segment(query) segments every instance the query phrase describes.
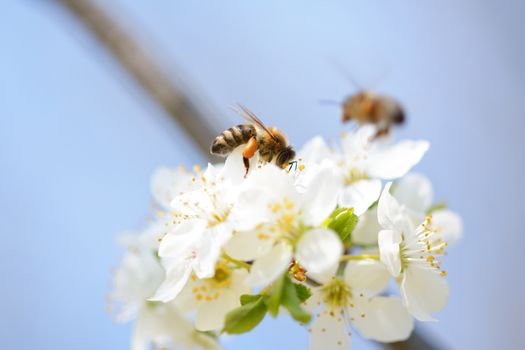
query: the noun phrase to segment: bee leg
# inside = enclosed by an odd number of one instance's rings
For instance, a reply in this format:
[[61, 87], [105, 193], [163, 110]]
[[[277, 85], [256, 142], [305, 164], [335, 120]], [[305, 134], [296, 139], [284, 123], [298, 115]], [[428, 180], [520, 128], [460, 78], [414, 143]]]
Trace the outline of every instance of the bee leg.
[[372, 138], [372, 141], [374, 141], [381, 137], [386, 136], [389, 134], [389, 128], [384, 128], [382, 129], [378, 129], [376, 133]]
[[249, 161], [254, 155], [257, 149], [257, 142], [255, 137], [252, 137], [247, 143], [243, 151], [243, 162], [246, 170], [245, 177], [247, 176], [249, 169], [250, 165]]
[[244, 176], [246, 177], [248, 173], [250, 166], [249, 158], [243, 157], [243, 161], [246, 171]]
[[292, 170], [292, 169], [295, 164], [295, 170], [297, 170], [298, 164], [297, 166], [298, 162], [299, 161], [294, 160], [296, 161], [289, 162], [288, 165], [290, 166], [288, 172]]

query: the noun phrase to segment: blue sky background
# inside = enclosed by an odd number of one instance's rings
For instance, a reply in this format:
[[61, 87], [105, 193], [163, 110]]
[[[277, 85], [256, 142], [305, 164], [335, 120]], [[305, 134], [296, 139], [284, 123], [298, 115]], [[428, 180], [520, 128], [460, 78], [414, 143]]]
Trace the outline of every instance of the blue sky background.
[[[269, 124], [278, 124], [298, 147], [316, 133], [333, 138], [340, 129], [337, 109], [318, 104], [320, 98], [340, 99], [354, 89], [329, 62], [340, 62], [363, 84], [398, 97], [407, 108], [410, 123], [398, 133], [400, 137], [426, 138], [433, 146], [417, 170], [428, 174], [435, 185], [436, 199], [444, 199], [465, 218], [465, 239], [450, 251], [445, 263], [452, 292], [448, 308], [439, 314], [439, 322], [421, 326], [450, 349], [520, 349], [525, 303], [523, 210], [525, 157], [524, 130], [525, 72], [524, 3], [519, 1], [420, 1], [220, 1], [142, 1], [122, 0], [105, 4], [153, 48], [163, 61], [217, 108], [217, 126], [227, 127], [239, 120], [228, 108], [237, 101], [248, 105]], [[187, 139], [131, 81], [106, 52], [99, 49], [76, 23], [51, 1], [4, 1], [0, 16], [0, 277], [0, 349], [128, 349], [130, 326], [115, 325], [105, 310], [104, 296], [110, 289], [110, 271], [122, 254], [113, 239], [119, 231], [140, 226], [149, 208], [149, 176], [158, 165], [194, 164], [204, 161]], [[226, 341], [228, 349], [306, 348], [306, 332], [286, 319], [269, 320], [253, 333]], [[356, 339], [354, 348], [366, 349], [375, 347]]]

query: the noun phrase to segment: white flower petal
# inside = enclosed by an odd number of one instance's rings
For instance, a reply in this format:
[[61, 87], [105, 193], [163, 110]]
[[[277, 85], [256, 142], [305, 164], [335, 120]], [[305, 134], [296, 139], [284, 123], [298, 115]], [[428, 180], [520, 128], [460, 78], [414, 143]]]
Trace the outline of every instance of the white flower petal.
[[165, 236], [162, 239], [159, 246], [159, 257], [180, 257], [188, 254], [188, 249], [196, 243], [201, 237], [206, 227], [207, 223], [205, 220], [199, 219], [188, 219], [175, 226], [175, 228]]
[[201, 216], [203, 212], [210, 213], [214, 210], [214, 205], [210, 199], [210, 196], [207, 188], [201, 188], [196, 190], [185, 193], [174, 198], [170, 205], [171, 209], [181, 215], [186, 215], [191, 217], [196, 216]]
[[111, 295], [121, 306], [117, 316], [117, 321], [122, 322], [128, 321], [136, 317], [138, 311], [143, 305], [145, 300], [153, 295], [164, 279], [164, 270], [155, 256], [152, 251], [145, 251], [136, 253], [130, 250], [124, 257], [119, 267], [115, 270], [113, 279], [114, 291]]
[[273, 244], [273, 241], [269, 239], [261, 239], [257, 231], [249, 231], [247, 232], [236, 232], [224, 247], [225, 252], [231, 257], [238, 260], [245, 261], [253, 260], [262, 255], [268, 252]]
[[360, 216], [357, 224], [355, 228], [352, 232], [352, 242], [356, 244], [367, 245], [376, 244], [378, 239], [378, 233], [383, 228], [379, 225], [377, 217], [377, 206], [375, 206], [364, 213]]
[[378, 215], [378, 221], [381, 226], [386, 229], [402, 232], [407, 236], [413, 234], [415, 229], [411, 216], [407, 213], [404, 207], [400, 205], [394, 197], [390, 194], [391, 182], [390, 182], [385, 185], [378, 203], [378, 207], [377, 211]]
[[363, 260], [359, 261], [348, 261], [347, 265], [344, 272], [344, 278], [346, 282], [353, 290], [364, 293], [365, 295], [370, 296], [376, 295], [383, 291], [387, 286], [390, 279], [390, 275], [385, 265], [378, 261], [372, 260]]
[[308, 278], [312, 279], [317, 282], [321, 284], [325, 284], [327, 283], [335, 276], [339, 266], [339, 264], [334, 264], [325, 270], [319, 273], [314, 273], [310, 271], [307, 271], [307, 274]]
[[166, 275], [164, 280], [157, 290], [154, 296], [148, 300], [167, 302], [173, 300], [180, 292], [187, 282], [192, 270], [192, 260], [188, 259], [163, 259], [162, 261], [166, 271]]
[[250, 275], [247, 279], [247, 284], [253, 287], [260, 287], [268, 285], [283, 273], [288, 267], [291, 261], [292, 255], [291, 247], [287, 244], [283, 243], [279, 243], [272, 248], [268, 253], [258, 258], [251, 267]]
[[381, 180], [361, 180], [343, 188], [340, 193], [338, 202], [340, 206], [348, 208], [354, 208], [354, 213], [359, 216], [365, 212], [378, 198], [381, 192]]
[[394, 145], [383, 148], [376, 148], [370, 151], [369, 156], [367, 160], [365, 169], [366, 173], [373, 177], [384, 179], [394, 179], [405, 175], [412, 167], [418, 163], [429, 148], [429, 143], [426, 141], [420, 141], [404, 140]]
[[305, 310], [313, 314], [315, 314], [319, 309], [323, 304], [323, 299], [322, 292], [319, 287], [310, 287], [311, 293], [311, 295], [302, 305]]
[[193, 267], [193, 268], [198, 278], [208, 278], [213, 276], [215, 272], [215, 267], [216, 263], [219, 258], [222, 248], [231, 237], [232, 235], [232, 227], [227, 223], [222, 223], [207, 229], [204, 233], [197, 251], [197, 258]]
[[307, 163], [321, 163], [325, 159], [327, 159], [331, 157], [332, 152], [326, 144], [324, 140], [321, 136], [316, 136], [306, 143], [301, 149], [298, 153], [298, 158]]
[[343, 246], [340, 239], [332, 230], [320, 228], [307, 231], [301, 238], [297, 244], [295, 256], [300, 265], [305, 268], [309, 273], [318, 274], [330, 269], [335, 265], [337, 265], [340, 257], [343, 252]]
[[193, 349], [220, 350], [221, 348], [213, 339], [208, 336], [200, 334], [195, 331], [191, 321], [183, 317], [178, 310], [174, 308], [171, 304], [165, 304], [143, 309], [137, 320], [132, 338], [132, 350], [143, 350], [150, 349], [150, 345], [154, 345], [155, 348]]
[[208, 331], [219, 330], [223, 328], [226, 314], [236, 307], [240, 306], [239, 297], [227, 289], [223, 289], [219, 292], [220, 295], [218, 299], [209, 301], [201, 301], [196, 314], [195, 323], [195, 328], [200, 331]]
[[439, 234], [441, 235], [441, 239], [451, 245], [455, 243], [461, 239], [463, 232], [463, 223], [461, 217], [453, 211], [448, 210], [439, 210], [432, 213], [432, 225], [435, 229], [439, 230]]
[[276, 203], [281, 203], [285, 197], [290, 201], [296, 203], [298, 194], [294, 187], [293, 177], [289, 176], [281, 169], [271, 164], [266, 164], [259, 169], [255, 169], [248, 176], [242, 185], [236, 202], [230, 214], [236, 218], [236, 224], [235, 228], [240, 231], [246, 231], [254, 229], [259, 224], [270, 221], [273, 217], [270, 206]]
[[177, 169], [171, 169], [164, 167], [156, 169], [151, 179], [150, 187], [153, 198], [158, 204], [165, 208], [169, 208], [172, 200], [182, 192], [188, 191], [192, 189], [192, 184], [191, 180], [192, 174], [181, 168]]
[[400, 243], [402, 240], [401, 234], [397, 231], [387, 230], [383, 230], [379, 232], [378, 241], [381, 262], [384, 264], [392, 275], [392, 276], [396, 277], [401, 273], [401, 269]]
[[273, 196], [264, 188], [258, 188], [254, 185], [253, 187], [241, 189], [237, 202], [234, 205], [231, 215], [236, 218], [235, 226], [238, 231], [246, 231], [253, 230], [258, 225], [265, 222], [269, 222], [271, 219], [271, 213], [269, 213], [267, 209], [268, 203], [272, 202]]
[[405, 176], [396, 182], [392, 190], [392, 194], [397, 200], [401, 204], [414, 211], [419, 212], [426, 213], [432, 204], [433, 198], [433, 190], [431, 182], [426, 176], [415, 173], [410, 173]]
[[421, 321], [431, 321], [435, 320], [432, 316], [432, 314], [443, 309], [448, 301], [449, 288], [446, 280], [435, 271], [414, 267], [408, 267], [404, 273], [400, 290], [406, 306], [409, 312], [417, 319]]
[[357, 161], [365, 159], [370, 147], [370, 141], [373, 136], [376, 132], [375, 126], [371, 125], [364, 125], [351, 132], [343, 134], [341, 138], [341, 145], [346, 158], [347, 162], [354, 165]]
[[371, 299], [368, 303], [363, 303], [359, 305], [365, 317], [357, 317], [352, 323], [359, 331], [363, 337], [382, 342], [395, 342], [405, 340], [409, 337], [414, 327], [414, 323], [412, 318], [398, 298], [392, 297], [376, 297]]
[[342, 310], [339, 309], [332, 312], [326, 307], [325, 308], [314, 321], [311, 327], [309, 349], [312, 350], [343, 350], [348, 349], [350, 342], [350, 336], [346, 333], [345, 323], [342, 314]]
[[342, 176], [340, 172], [333, 161], [325, 160], [319, 166], [315, 167], [315, 171], [311, 171], [301, 180], [306, 189], [301, 198], [302, 205], [303, 219], [304, 223], [308, 225], [317, 226], [325, 220], [335, 208], [337, 203], [337, 195], [342, 185]]

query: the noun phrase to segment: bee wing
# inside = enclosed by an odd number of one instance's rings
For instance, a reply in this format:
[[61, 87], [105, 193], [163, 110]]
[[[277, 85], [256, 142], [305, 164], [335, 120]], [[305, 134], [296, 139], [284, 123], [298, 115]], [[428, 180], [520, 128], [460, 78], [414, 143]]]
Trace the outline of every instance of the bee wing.
[[267, 133], [274, 139], [275, 139], [275, 137], [272, 133], [258, 117], [251, 111], [246, 107], [240, 104], [239, 103], [238, 108], [234, 108], [234, 110], [246, 119], [251, 122], [255, 124], [265, 131]]

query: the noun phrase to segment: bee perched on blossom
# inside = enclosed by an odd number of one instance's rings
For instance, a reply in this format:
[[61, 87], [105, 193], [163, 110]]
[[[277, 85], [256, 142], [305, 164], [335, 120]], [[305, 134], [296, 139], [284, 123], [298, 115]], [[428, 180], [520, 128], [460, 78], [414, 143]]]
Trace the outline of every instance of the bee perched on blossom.
[[288, 142], [283, 133], [275, 127], [266, 127], [262, 121], [252, 112], [242, 105], [237, 112], [253, 124], [243, 124], [232, 127], [226, 130], [216, 137], [211, 146], [210, 150], [212, 154], [224, 157], [228, 156], [234, 149], [241, 145], [245, 145], [243, 152], [243, 160], [247, 175], [249, 168], [249, 159], [253, 157], [257, 150], [262, 160], [266, 162], [272, 162], [275, 158], [275, 164], [282, 168], [286, 167], [295, 157], [295, 150]]
[[405, 114], [403, 109], [399, 102], [389, 96], [379, 95], [369, 91], [363, 90], [350, 96], [345, 99], [342, 105], [342, 113], [343, 111], [342, 121], [347, 122], [353, 120], [359, 124], [374, 124], [378, 128], [374, 138], [387, 135], [393, 125], [399, 125], [403, 123], [405, 119]]

